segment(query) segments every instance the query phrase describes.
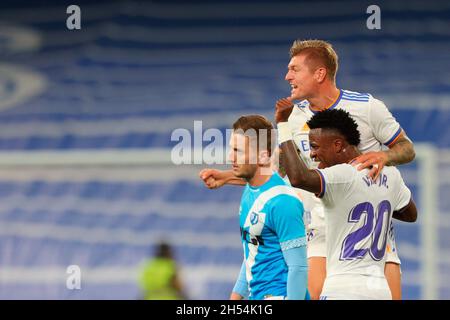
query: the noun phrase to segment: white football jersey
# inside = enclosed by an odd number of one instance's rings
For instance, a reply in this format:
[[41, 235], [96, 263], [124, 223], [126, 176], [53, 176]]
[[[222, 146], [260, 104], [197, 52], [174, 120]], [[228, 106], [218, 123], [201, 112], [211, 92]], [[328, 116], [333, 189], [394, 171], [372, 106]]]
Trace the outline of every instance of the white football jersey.
[[[357, 124], [361, 136], [361, 142], [358, 147], [360, 151], [364, 153], [370, 151], [382, 151], [383, 145], [388, 146], [394, 142], [399, 136], [402, 130], [399, 124], [389, 111], [383, 102], [366, 93], [361, 93], [345, 90], [340, 90], [340, 94], [337, 100], [327, 109], [341, 109], [346, 111], [350, 114]], [[294, 108], [288, 120], [293, 139], [299, 150], [302, 158], [308, 166], [312, 169], [317, 167], [310, 157], [309, 132], [309, 128], [306, 124], [315, 113], [309, 107], [309, 102], [304, 100], [294, 106]], [[300, 193], [305, 205], [305, 211], [310, 212], [311, 218], [307, 229], [324, 229], [324, 211], [320, 200], [307, 191], [301, 190]], [[395, 252], [394, 262], [399, 262]], [[389, 246], [394, 248], [394, 243]]]
[[[369, 94], [364, 94], [353, 92], [346, 90], [340, 90], [340, 94], [334, 104], [327, 109], [330, 110], [335, 108], [344, 110], [348, 112], [356, 122], [361, 136], [361, 142], [358, 147], [362, 153], [370, 151], [381, 151], [383, 145], [388, 146], [394, 142], [401, 132], [401, 128], [399, 124], [389, 111], [383, 102], [375, 98]], [[295, 106], [288, 120], [292, 133], [293, 138], [303, 156], [307, 158], [306, 161], [311, 162], [309, 155], [310, 151], [308, 135], [309, 129], [306, 123], [316, 113], [309, 108], [309, 102], [306, 99]]]
[[[363, 286], [356, 289], [353, 282], [348, 281], [347, 288], [343, 288], [338, 276], [358, 275], [367, 277], [369, 284], [371, 277], [384, 280], [384, 267], [386, 259], [386, 249], [393, 211], [403, 209], [411, 201], [411, 192], [405, 184], [397, 168], [393, 167], [384, 167], [378, 179], [374, 181], [366, 177], [368, 169], [360, 171], [350, 164], [341, 164], [324, 169], [317, 170], [321, 178], [322, 186], [321, 192], [318, 196], [322, 201], [325, 210], [327, 263], [327, 277], [322, 294], [326, 296], [333, 292], [333, 282], [339, 283], [339, 291], [371, 296], [370, 287]], [[389, 289], [385, 283], [387, 292], [390, 293]]]

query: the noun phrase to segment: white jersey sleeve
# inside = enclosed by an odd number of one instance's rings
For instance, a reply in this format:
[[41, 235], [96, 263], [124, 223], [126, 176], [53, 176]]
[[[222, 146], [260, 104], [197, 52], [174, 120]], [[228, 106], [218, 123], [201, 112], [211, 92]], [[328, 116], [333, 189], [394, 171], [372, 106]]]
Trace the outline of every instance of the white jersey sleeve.
[[317, 170], [315, 171], [319, 174], [321, 181], [321, 192], [316, 196], [323, 199], [321, 200], [328, 204], [334, 203], [338, 200], [346, 197], [346, 196], [351, 190], [351, 184], [355, 177], [355, 172], [356, 172], [352, 166], [348, 164], [340, 164], [328, 168]]
[[396, 171], [398, 182], [397, 187], [398, 185], [397, 191], [395, 195], [395, 205], [393, 209], [394, 211], [402, 209], [406, 206], [408, 205], [411, 200], [412, 195], [410, 190], [406, 185], [398, 169], [394, 170]]
[[370, 102], [369, 111], [369, 123], [374, 135], [377, 140], [387, 146], [391, 144], [397, 139], [400, 134], [402, 130], [401, 126], [396, 120], [383, 102], [377, 99], [372, 97]]

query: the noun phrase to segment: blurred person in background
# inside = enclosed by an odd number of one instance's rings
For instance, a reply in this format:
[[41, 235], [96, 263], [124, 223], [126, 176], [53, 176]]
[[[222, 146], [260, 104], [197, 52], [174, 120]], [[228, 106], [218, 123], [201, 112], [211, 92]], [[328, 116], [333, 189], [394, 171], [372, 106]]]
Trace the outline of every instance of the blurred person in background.
[[176, 263], [171, 246], [168, 243], [160, 242], [157, 247], [155, 257], [144, 262], [140, 275], [139, 280], [140, 289], [142, 290], [142, 298], [146, 300], [175, 300], [186, 299], [178, 273]]

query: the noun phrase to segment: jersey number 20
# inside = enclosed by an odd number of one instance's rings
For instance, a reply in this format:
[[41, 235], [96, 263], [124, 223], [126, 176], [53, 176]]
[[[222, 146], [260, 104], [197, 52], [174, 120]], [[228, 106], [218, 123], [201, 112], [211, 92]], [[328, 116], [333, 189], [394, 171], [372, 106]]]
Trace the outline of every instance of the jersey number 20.
[[[349, 215], [348, 220], [349, 223], [356, 223], [365, 216], [365, 222], [362, 227], [348, 235], [343, 242], [340, 256], [340, 260], [347, 260], [362, 259], [368, 252], [374, 260], [378, 261], [383, 258], [386, 250], [387, 237], [387, 233], [391, 215], [391, 205], [388, 200], [383, 200], [378, 206], [375, 212], [372, 203], [366, 202], [360, 203], [353, 208]], [[360, 242], [367, 239], [369, 236], [371, 241], [364, 241], [367, 245], [359, 250], [354, 247]], [[379, 243], [381, 235], [383, 235], [383, 241], [380, 249], [379, 247]]]

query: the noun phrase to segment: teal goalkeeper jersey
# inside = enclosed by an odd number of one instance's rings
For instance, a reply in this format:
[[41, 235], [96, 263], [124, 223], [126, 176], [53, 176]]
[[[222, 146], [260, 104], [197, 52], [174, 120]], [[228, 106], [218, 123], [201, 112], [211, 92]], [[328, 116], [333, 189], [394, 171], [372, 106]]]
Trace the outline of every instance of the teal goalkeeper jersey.
[[303, 205], [294, 189], [287, 185], [278, 174], [274, 173], [268, 182], [259, 187], [246, 186], [242, 196], [239, 215], [241, 236], [243, 245], [246, 268], [246, 277], [249, 287], [249, 299], [262, 299], [274, 296], [286, 296], [288, 270], [282, 251], [301, 246], [306, 246], [305, 228], [303, 221]]

